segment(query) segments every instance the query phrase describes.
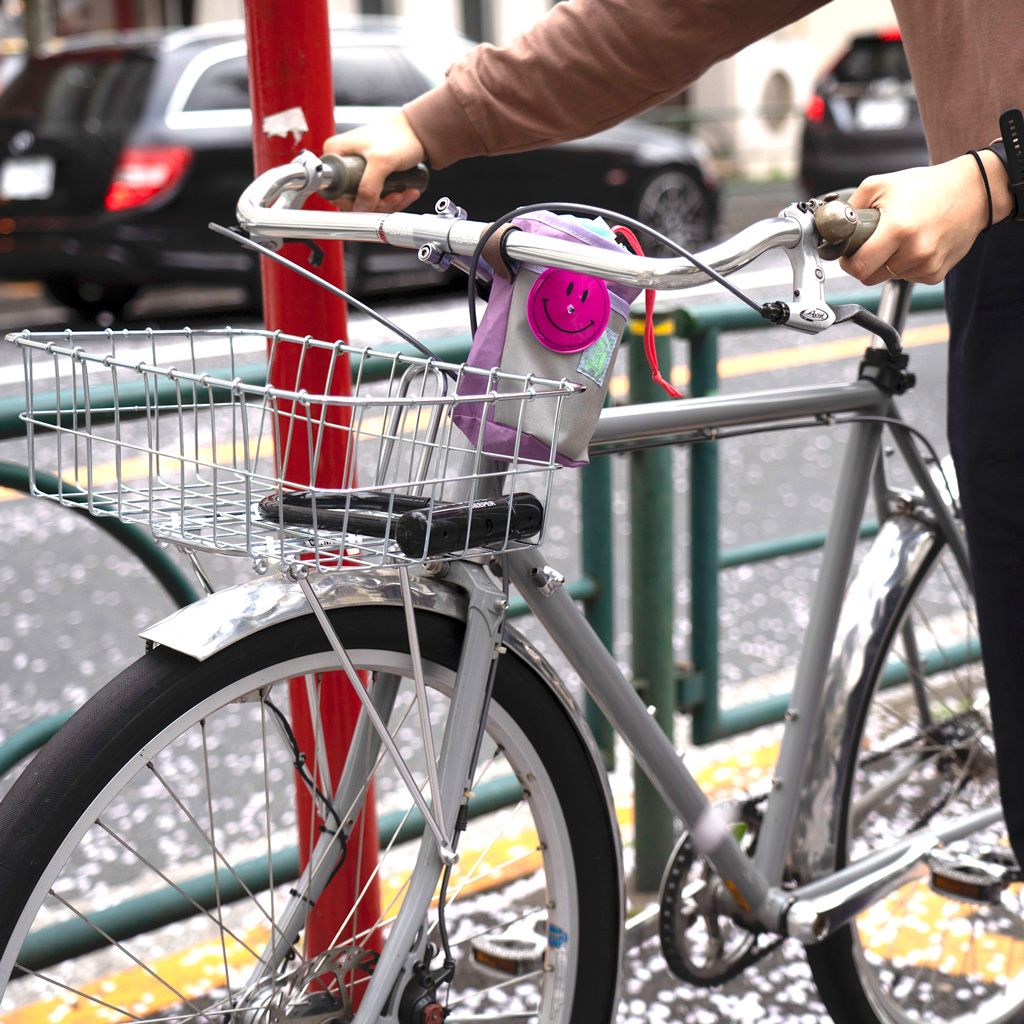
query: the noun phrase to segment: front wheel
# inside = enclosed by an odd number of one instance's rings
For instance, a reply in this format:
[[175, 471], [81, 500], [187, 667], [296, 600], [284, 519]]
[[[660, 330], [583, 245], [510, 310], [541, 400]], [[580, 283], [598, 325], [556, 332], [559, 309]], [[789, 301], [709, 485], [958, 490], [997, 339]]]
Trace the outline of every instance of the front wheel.
[[[906, 600], [874, 634], [882, 639], [881, 650], [866, 652], [875, 665], [870, 697], [841, 783], [845, 799], [839, 826], [837, 868], [918, 829], [944, 822], [999, 801], [990, 714], [971, 591], [949, 549], [939, 545], [907, 589]], [[1024, 1020], [1024, 894], [1019, 884], [1009, 886], [993, 904], [968, 903], [940, 893], [925, 879], [903, 885], [825, 941], [806, 950], [817, 986], [836, 1024], [921, 1024], [932, 1021], [990, 1024]], [[995, 828], [970, 841], [1006, 846], [1005, 832]]]
[[[353, 744], [348, 755], [330, 744], [330, 722], [313, 715], [313, 748], [297, 754], [292, 725], [299, 713], [296, 691], [315, 709], [325, 688], [349, 685], [315, 620], [307, 616], [266, 629], [201, 662], [162, 648], [147, 654], [99, 692], [30, 764], [0, 807], [0, 980], [14, 967], [0, 1013], [38, 1012], [52, 1019], [201, 1021], [205, 1024], [353, 1019], [409, 889], [423, 835], [413, 801], [386, 754]], [[439, 880], [401, 982], [378, 1019], [413, 1024], [439, 1018], [588, 1022], [612, 1019], [616, 997], [621, 908], [617, 846], [605, 787], [567, 703], [527, 658], [510, 649], [500, 659], [459, 860], [448, 881], [442, 924]], [[427, 777], [408, 640], [401, 608], [356, 606], [331, 612], [332, 623], [418, 783]], [[314, 845], [326, 833], [344, 853], [335, 881], [367, 854], [362, 831], [375, 827], [381, 849], [376, 871], [357, 871], [346, 899], [352, 912], [325, 927], [301, 890], [297, 835]], [[431, 731], [439, 750], [464, 629], [461, 621], [418, 612], [418, 630]], [[329, 809], [330, 778], [347, 780], [354, 801]], [[454, 961], [454, 971], [437, 975], [445, 935]], [[309, 809], [296, 811], [296, 789]]]

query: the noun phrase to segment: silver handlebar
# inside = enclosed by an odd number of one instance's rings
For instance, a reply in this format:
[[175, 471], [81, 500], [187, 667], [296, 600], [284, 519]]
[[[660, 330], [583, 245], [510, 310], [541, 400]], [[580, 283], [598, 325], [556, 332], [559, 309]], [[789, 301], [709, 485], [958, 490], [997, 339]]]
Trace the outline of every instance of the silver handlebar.
[[[313, 192], [330, 187], [329, 170], [310, 154], [304, 154], [291, 163], [265, 171], [241, 194], [236, 210], [239, 226], [262, 239], [333, 239], [351, 242], [380, 242], [417, 251], [425, 245], [438, 245], [448, 254], [471, 256], [488, 224], [438, 215], [396, 213], [380, 214], [296, 209]], [[513, 260], [574, 270], [636, 287], [664, 290], [690, 288], [711, 280], [708, 276], [683, 257], [655, 258], [592, 248], [580, 243], [545, 237], [514, 230], [505, 237], [504, 248]], [[791, 248], [799, 244], [802, 234], [801, 226], [789, 217], [781, 216], [756, 223], [728, 240], [699, 254], [700, 260], [722, 274], [734, 272], [771, 248]]]
[[[245, 189], [237, 204], [237, 221], [244, 230], [272, 245], [283, 239], [316, 239], [383, 243], [414, 250], [431, 247], [457, 257], [471, 256], [489, 225], [448, 215], [353, 213], [299, 209], [308, 197], [319, 191], [330, 191], [334, 184], [331, 165], [306, 151], [289, 164], [267, 170]], [[844, 245], [857, 226], [857, 212], [843, 203], [815, 201], [787, 206], [777, 217], [761, 220], [719, 244], [696, 254], [701, 262], [723, 276], [737, 271], [771, 249], [782, 249], [790, 260], [793, 277], [792, 302], [778, 305], [784, 312], [779, 322], [804, 332], [819, 333], [836, 322], [836, 316], [825, 300], [819, 250], [827, 256], [825, 241]], [[590, 247], [584, 244], [513, 230], [504, 237], [504, 250], [512, 260], [578, 271], [639, 288], [666, 290], [691, 288], [709, 282], [709, 276], [684, 257], [654, 258]], [[829, 238], [825, 224], [836, 221], [839, 234], [835, 240]]]

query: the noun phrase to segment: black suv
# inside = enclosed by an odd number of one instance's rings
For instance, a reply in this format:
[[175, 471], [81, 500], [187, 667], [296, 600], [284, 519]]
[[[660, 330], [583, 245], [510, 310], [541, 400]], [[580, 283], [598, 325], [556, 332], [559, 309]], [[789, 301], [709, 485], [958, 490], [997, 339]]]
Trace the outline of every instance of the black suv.
[[928, 153], [911, 77], [900, 35], [895, 29], [855, 37], [833, 67], [820, 80], [806, 108], [802, 146], [801, 181], [808, 194], [817, 195], [859, 184], [866, 176], [928, 164]]
[[[233, 223], [235, 201], [252, 176], [251, 125], [244, 32], [240, 22], [189, 29], [84, 38], [55, 53], [33, 57], [0, 97], [0, 280], [41, 280], [56, 299], [89, 317], [103, 310], [117, 314], [141, 286], [158, 283], [227, 283], [259, 288], [255, 257], [208, 231], [207, 222]], [[595, 204], [636, 216], [683, 242], [698, 245], [712, 239], [717, 215], [717, 188], [704, 148], [683, 135], [634, 121], [592, 138], [530, 153], [467, 161], [434, 175], [428, 193], [414, 209], [427, 210], [443, 194], [451, 197], [475, 219], [490, 219], [522, 203], [568, 201]], [[429, 39], [396, 23], [360, 24], [331, 30], [338, 130], [361, 124], [427, 90], [469, 43], [457, 36]], [[348, 280], [354, 291], [368, 291], [434, 282], [437, 275], [410, 255], [367, 244], [347, 247]]]

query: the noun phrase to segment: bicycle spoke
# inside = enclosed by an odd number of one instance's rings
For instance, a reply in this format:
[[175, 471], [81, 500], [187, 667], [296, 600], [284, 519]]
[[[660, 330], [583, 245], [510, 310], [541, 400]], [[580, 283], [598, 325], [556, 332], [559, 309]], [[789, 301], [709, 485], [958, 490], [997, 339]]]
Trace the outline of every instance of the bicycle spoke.
[[208, 740], [206, 730], [206, 720], [200, 722], [203, 756], [203, 768], [206, 787], [208, 820], [211, 845], [212, 861], [217, 917], [228, 998], [228, 1002], [232, 1003], [231, 983], [225, 935], [221, 897], [220, 880], [217, 863], [216, 844], [216, 835], [214, 819], [212, 785], [209, 768]]
[[[272, 931], [283, 939], [287, 940], [265, 908], [239, 874], [233, 865], [221, 851], [220, 852], [205, 831], [153, 764], [149, 762], [146, 767], [156, 777], [175, 804], [182, 812], [203, 841], [208, 845], [236, 882], [242, 889], [251, 902], [258, 910], [271, 927]], [[293, 948], [293, 943], [287, 943]]]
[[201, 914], [234, 940], [256, 959], [260, 959], [259, 955], [235, 932], [225, 925], [219, 916], [214, 916], [208, 909], [204, 907], [138, 850], [109, 828], [99, 817], [95, 823], [124, 849], [153, 872], [163, 881], [185, 899]]
[[156, 972], [129, 950], [122, 943], [118, 942], [107, 932], [96, 924], [64, 898], [51, 889], [48, 894], [57, 900], [99, 935], [104, 938], [107, 944], [116, 948], [143, 970], [156, 981], [174, 994], [182, 1004], [189, 1006], [195, 1013], [199, 1012], [193, 1003], [166, 980], [159, 976]]
[[[68, 992], [75, 996], [86, 1000], [105, 1009], [112, 1010], [117, 1014], [135, 1021], [140, 1021], [144, 1019], [128, 1011], [103, 1000], [97, 996], [66, 984], [58, 979], [27, 967], [17, 962], [15, 967], [24, 974], [37, 978], [47, 984]], [[144, 1018], [148, 1023], [151, 1018]]]
[[[542, 968], [535, 971], [528, 972], [484, 988], [479, 989], [472, 993], [450, 1002], [446, 1008], [449, 1009], [480, 998], [492, 992], [503, 990], [509, 987], [543, 975], [545, 970]], [[446, 1020], [452, 1019], [446, 1016]]]

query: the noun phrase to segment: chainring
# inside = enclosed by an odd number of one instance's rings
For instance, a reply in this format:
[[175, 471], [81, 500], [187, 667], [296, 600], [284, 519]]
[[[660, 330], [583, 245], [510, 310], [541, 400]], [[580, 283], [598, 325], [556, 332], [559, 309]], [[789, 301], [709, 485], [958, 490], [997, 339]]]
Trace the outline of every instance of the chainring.
[[358, 974], [371, 975], [377, 959], [377, 953], [358, 946], [333, 947], [308, 961], [297, 962], [282, 974], [265, 979], [247, 994], [246, 1006], [240, 1015], [243, 1024], [348, 1024], [355, 1015], [349, 991]]
[[[663, 955], [672, 973], [684, 982], [703, 987], [714, 987], [734, 977], [777, 947], [781, 939], [759, 944], [759, 936], [719, 908], [723, 887], [711, 864], [697, 853], [690, 832], [684, 832], [678, 841], [663, 878], [660, 902], [659, 933]], [[762, 815], [758, 800], [722, 802], [714, 808], [729, 823], [747, 855], [753, 854]]]

